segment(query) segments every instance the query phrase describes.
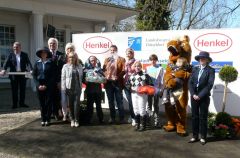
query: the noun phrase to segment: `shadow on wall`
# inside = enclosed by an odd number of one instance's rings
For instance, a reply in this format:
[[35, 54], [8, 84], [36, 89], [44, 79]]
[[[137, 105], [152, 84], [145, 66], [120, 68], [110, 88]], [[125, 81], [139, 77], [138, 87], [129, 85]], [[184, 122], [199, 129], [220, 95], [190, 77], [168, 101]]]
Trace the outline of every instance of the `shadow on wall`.
[[[240, 105], [239, 107], [240, 101], [240, 96], [235, 93], [232, 92], [231, 89], [227, 88], [227, 94], [226, 101], [225, 112], [226, 112], [234, 116], [240, 116]], [[217, 112], [221, 112], [222, 110], [223, 97], [224, 91], [224, 85], [222, 84], [215, 84], [213, 88], [212, 97], [214, 106], [211, 108], [215, 108], [216, 113]], [[214, 109], [210, 109], [210, 111], [212, 110]]]

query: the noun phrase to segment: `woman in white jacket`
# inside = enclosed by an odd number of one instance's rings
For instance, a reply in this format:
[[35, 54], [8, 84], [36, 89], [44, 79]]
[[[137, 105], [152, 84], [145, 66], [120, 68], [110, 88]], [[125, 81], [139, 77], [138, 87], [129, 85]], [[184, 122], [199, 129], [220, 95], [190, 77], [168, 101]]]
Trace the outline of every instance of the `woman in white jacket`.
[[[63, 121], [66, 121], [67, 120], [68, 110], [68, 104], [67, 97], [65, 91], [61, 91], [61, 103], [63, 115]], [[67, 61], [67, 57], [70, 52], [75, 52], [75, 46], [71, 43], [67, 43], [65, 47], [66, 59]]]
[[78, 57], [76, 53], [72, 51], [67, 56], [67, 64], [64, 65], [62, 69], [61, 80], [61, 88], [62, 92], [65, 92], [68, 102], [70, 112], [69, 115], [71, 122], [71, 127], [78, 127], [79, 125], [79, 114], [80, 98], [82, 87], [83, 68], [82, 67], [79, 63], [78, 61]]

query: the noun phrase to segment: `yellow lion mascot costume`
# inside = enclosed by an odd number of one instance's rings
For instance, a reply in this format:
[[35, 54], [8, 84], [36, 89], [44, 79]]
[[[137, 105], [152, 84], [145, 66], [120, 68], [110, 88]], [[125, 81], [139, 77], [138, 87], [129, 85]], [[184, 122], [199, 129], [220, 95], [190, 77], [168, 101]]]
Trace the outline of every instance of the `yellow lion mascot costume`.
[[172, 70], [171, 65], [175, 65], [178, 58], [181, 57], [187, 58], [186, 59], [189, 65], [190, 65], [192, 51], [189, 42], [189, 37], [185, 35], [182, 40], [172, 40], [167, 43], [168, 50], [170, 54], [168, 63], [164, 77], [164, 81], [166, 89], [167, 88], [173, 88], [175, 87], [177, 83], [175, 79], [176, 78], [182, 78], [183, 80], [183, 86], [181, 95], [177, 98], [175, 106], [171, 106], [170, 103], [166, 103], [165, 106], [165, 112], [168, 120], [166, 125], [163, 126], [164, 130], [168, 132], [172, 131], [176, 131], [180, 136], [184, 136], [187, 134], [186, 129], [187, 110], [188, 98], [188, 81], [190, 74], [191, 70], [177, 72], [173, 77], [172, 72]]

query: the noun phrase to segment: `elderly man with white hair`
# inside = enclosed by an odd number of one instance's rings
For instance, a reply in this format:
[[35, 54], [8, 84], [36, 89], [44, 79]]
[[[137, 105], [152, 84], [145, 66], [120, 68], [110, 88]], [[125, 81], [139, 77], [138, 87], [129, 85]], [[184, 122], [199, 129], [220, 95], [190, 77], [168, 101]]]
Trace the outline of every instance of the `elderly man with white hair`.
[[61, 109], [61, 105], [60, 100], [61, 102], [61, 96], [60, 92], [61, 86], [60, 82], [61, 80], [61, 72], [62, 68], [65, 63], [65, 56], [63, 52], [58, 51], [58, 40], [55, 38], [49, 38], [48, 42], [48, 46], [50, 51], [52, 54], [52, 59], [53, 63], [57, 66], [57, 79], [55, 85], [53, 85], [55, 88], [52, 108], [52, 112], [55, 117], [56, 120], [59, 120], [59, 110]]

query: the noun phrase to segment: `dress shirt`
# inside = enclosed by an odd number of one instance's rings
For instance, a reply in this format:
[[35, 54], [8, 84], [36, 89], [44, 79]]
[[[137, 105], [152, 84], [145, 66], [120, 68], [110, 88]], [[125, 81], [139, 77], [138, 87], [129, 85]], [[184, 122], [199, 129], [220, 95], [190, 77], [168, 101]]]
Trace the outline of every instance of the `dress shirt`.
[[20, 57], [20, 53], [17, 53], [16, 56], [16, 64], [17, 62], [16, 69], [17, 71], [21, 71], [20, 60], [21, 60]]
[[207, 66], [200, 65], [200, 70], [198, 74], [198, 82], [197, 86], [198, 88], [200, 78], [204, 70], [204, 68]]

